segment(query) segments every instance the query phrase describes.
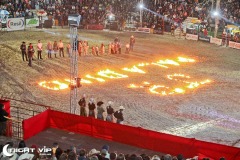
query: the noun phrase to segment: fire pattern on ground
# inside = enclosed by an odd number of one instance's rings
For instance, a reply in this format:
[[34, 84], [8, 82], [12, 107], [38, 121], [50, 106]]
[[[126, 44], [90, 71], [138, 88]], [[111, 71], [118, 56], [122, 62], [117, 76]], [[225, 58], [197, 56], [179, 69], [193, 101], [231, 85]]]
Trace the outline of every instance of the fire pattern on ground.
[[[149, 92], [153, 94], [162, 95], [162, 96], [176, 94], [183, 94], [188, 90], [194, 89], [211, 82], [209, 79], [201, 81], [190, 81], [191, 77], [190, 76], [178, 73], [174, 73], [176, 74], [167, 75], [166, 77], [167, 79], [177, 81], [183, 83], [184, 85], [179, 87], [173, 88], [175, 87], [169, 87], [164, 85], [160, 85], [152, 84], [149, 82], [143, 82], [143, 83], [139, 85], [135, 84], [131, 84], [127, 87], [129, 88], [135, 89], [142, 88], [148, 88]], [[192, 63], [196, 62], [196, 60], [189, 58], [181, 57], [177, 57], [177, 60], [166, 59], [164, 60], [160, 60], [156, 62], [148, 63], [140, 63], [129, 68], [127, 67], [122, 68], [123, 71], [128, 72], [143, 74], [147, 73], [143, 70], [139, 68], [141, 67], [145, 67], [150, 65], [159, 66], [159, 67], [168, 69], [171, 66], [180, 66], [180, 63]], [[82, 84], [91, 84], [95, 82], [93, 81], [103, 83], [111, 79], [116, 79], [129, 78], [129, 76], [125, 74], [119, 73], [115, 71], [109, 69], [105, 69], [98, 72], [93, 76], [89, 74], [86, 75], [81, 81]], [[63, 90], [69, 88], [70, 80], [68, 79], [63, 80], [65, 81], [52, 80], [54, 81], [44, 81], [37, 83], [42, 87], [52, 90]]]

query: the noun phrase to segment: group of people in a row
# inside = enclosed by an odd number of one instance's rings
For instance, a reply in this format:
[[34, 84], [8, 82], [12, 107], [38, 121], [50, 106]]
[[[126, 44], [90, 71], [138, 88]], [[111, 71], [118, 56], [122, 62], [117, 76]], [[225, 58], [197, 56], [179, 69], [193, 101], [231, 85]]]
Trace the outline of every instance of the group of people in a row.
[[[64, 57], [64, 44], [61, 39], [59, 42], [55, 41], [53, 43], [50, 41], [48, 42], [46, 47], [47, 51], [48, 58], [52, 58], [52, 54], [56, 59], [59, 52], [59, 57]], [[26, 42], [23, 41], [20, 47], [20, 48], [22, 55], [22, 60], [25, 61], [25, 60], [29, 62], [28, 65], [32, 67], [32, 62], [35, 51], [34, 47], [33, 47], [32, 43], [29, 43], [28, 47], [26, 46]], [[117, 36], [114, 41], [114, 42], [108, 44], [108, 50], [107, 54], [122, 54], [121, 43]], [[78, 41], [78, 49], [77, 49], [79, 56], [89, 55], [89, 46], [87, 41]], [[92, 55], [96, 55], [97, 56], [106, 54], [105, 45], [102, 43], [100, 47], [96, 46], [92, 46]], [[36, 46], [37, 50], [37, 57], [38, 61], [43, 59], [42, 54], [43, 50], [43, 45], [40, 39], [38, 42]], [[130, 38], [130, 42], [126, 44], [126, 48], [125, 53], [130, 53], [130, 51], [133, 51], [133, 47], [135, 43], [135, 38], [136, 37], [132, 36]], [[66, 47], [66, 51], [69, 58], [71, 55], [71, 47], [72, 47], [70, 43], [68, 43]]]
[[[52, 58], [52, 54], [54, 54], [56, 59], [57, 55], [58, 51], [59, 52], [59, 56], [62, 57], [64, 57], [64, 45], [61, 39], [58, 44], [57, 41], [54, 41], [54, 43], [48, 42], [46, 47], [47, 49], [48, 54], [48, 58]], [[31, 66], [32, 66], [33, 57], [35, 52], [34, 46], [30, 42], [27, 48], [26, 43], [26, 42], [23, 41], [20, 47], [20, 49], [22, 53], [22, 57], [23, 61], [28, 61], [28, 65]], [[36, 45], [37, 51], [37, 58], [38, 60], [42, 60], [43, 59], [42, 57], [43, 45], [41, 41], [42, 40], [38, 40], [37, 47]], [[69, 55], [70, 53], [70, 42], [67, 46], [67, 51]]]
[[[86, 99], [86, 95], [84, 94], [81, 99], [80, 99], [78, 103], [80, 107], [80, 116], [91, 117], [96, 118], [101, 120], [105, 120], [109, 122], [115, 122], [119, 124], [123, 124], [124, 119], [123, 116], [123, 110], [126, 109], [122, 106], [119, 107], [119, 110], [115, 111], [114, 110], [112, 106], [113, 104], [112, 100], [111, 102], [110, 100], [107, 104], [106, 110], [103, 106], [104, 102], [100, 101], [99, 100], [96, 104], [95, 101], [93, 98], [90, 98], [89, 102], [87, 103]], [[107, 115], [105, 116], [104, 117], [104, 112], [107, 112]], [[87, 105], [88, 107], [88, 115], [87, 112]], [[97, 114], [94, 113], [97, 112]], [[98, 111], [95, 111], [96, 110]]]

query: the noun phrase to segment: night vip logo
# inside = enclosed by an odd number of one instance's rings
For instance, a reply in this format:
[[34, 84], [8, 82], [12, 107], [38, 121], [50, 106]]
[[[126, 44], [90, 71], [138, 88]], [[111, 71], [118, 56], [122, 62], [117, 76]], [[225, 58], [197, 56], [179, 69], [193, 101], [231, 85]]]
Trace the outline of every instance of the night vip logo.
[[[13, 156], [15, 152], [16, 153], [34, 153], [35, 149], [36, 148], [27, 148], [29, 147], [21, 148], [8, 148], [9, 144], [8, 144], [3, 147], [3, 151], [2, 151], [4, 156], [9, 157]], [[39, 148], [37, 149], [41, 156], [42, 155], [51, 155], [52, 150], [51, 148], [47, 148], [45, 145], [43, 148]]]

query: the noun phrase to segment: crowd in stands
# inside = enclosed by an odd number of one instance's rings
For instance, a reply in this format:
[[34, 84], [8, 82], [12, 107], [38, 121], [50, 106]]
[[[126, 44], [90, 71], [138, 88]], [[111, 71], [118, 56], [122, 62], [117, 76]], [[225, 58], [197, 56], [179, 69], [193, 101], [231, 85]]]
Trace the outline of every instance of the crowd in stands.
[[[13, 142], [8, 142], [4, 145], [0, 145], [0, 159], [25, 160], [38, 160], [42, 159], [49, 160], [198, 160], [198, 156], [196, 156], [192, 158], [185, 158], [183, 154], [179, 154], [175, 156], [169, 154], [165, 154], [153, 155], [153, 156], [145, 154], [144, 153], [139, 155], [137, 154], [129, 154], [119, 153], [115, 151], [111, 151], [109, 145], [104, 145], [98, 150], [94, 148], [88, 151], [86, 149], [82, 148], [77, 148], [73, 146], [68, 149], [64, 150], [63, 150], [59, 144], [55, 142], [52, 146], [48, 147], [52, 149], [46, 153], [41, 152], [38, 150], [38, 146], [34, 144], [34, 145], [30, 146], [30, 148], [34, 148], [33, 151], [27, 152], [20, 152], [14, 153], [11, 157], [7, 157], [3, 153], [3, 147], [8, 144], [8, 151], [12, 148], [24, 149], [24, 148], [28, 147], [25, 142], [26, 141], [21, 140], [18, 145], [19, 146], [15, 146]], [[204, 158], [201, 160], [211, 160], [208, 158]], [[218, 160], [225, 160], [225, 158], [221, 158]]]
[[[81, 24], [84, 27], [90, 24], [99, 24], [106, 25], [107, 20], [109, 20], [109, 15], [114, 15], [119, 25], [123, 29], [126, 23], [135, 22], [136, 26], [140, 26], [139, 19], [139, 7], [138, 9], [139, 0], [127, 0], [123, 1], [117, 0], [71, 0], [67, 1], [61, 0], [34, 0], [30, 1], [26, 0], [3, 0], [0, 4], [0, 9], [5, 9], [9, 11], [9, 17], [32, 17], [34, 14], [31, 9], [44, 9], [47, 13], [49, 19], [54, 19], [55, 25], [63, 26], [68, 24], [67, 18], [69, 14], [78, 13], [82, 16]], [[215, 2], [213, 6], [211, 1], [181, 0], [175, 1], [171, 0], [158, 0], [154, 1], [144, 1], [145, 7], [154, 12], [143, 10], [143, 26], [145, 27], [170, 31], [171, 26], [175, 24], [175, 28], [182, 25], [180, 24], [188, 17], [196, 17], [200, 20], [205, 22], [207, 30], [212, 30], [214, 27], [215, 19], [212, 15], [212, 8], [215, 9]], [[219, 27], [222, 31], [227, 24], [240, 24], [240, 0], [220, 1], [221, 20], [219, 22]], [[238, 42], [240, 38], [239, 32], [231, 40]], [[159, 15], [158, 17], [153, 12]]]
[[[34, 0], [30, 1], [26, 0], [3, 0], [0, 5], [0, 9], [5, 9], [9, 11], [11, 17], [25, 17], [32, 16], [31, 9], [43, 9], [47, 11], [48, 15], [54, 16], [52, 17], [58, 20], [60, 24], [66, 25], [67, 19], [68, 14], [77, 13], [82, 14], [82, 24], [102, 24], [107, 16], [112, 12], [116, 17], [120, 24], [124, 24], [132, 15], [132, 13], [139, 11], [138, 6], [140, 0], [128, 0], [124, 1], [116, 0], [71, 0], [67, 1], [61, 0]], [[203, 21], [205, 20], [209, 23], [213, 23], [213, 18], [211, 15], [212, 3], [211, 5], [211, 1], [200, 1], [199, 2], [195, 0], [181, 0], [176, 1], [170, 0], [158, 0], [154, 1], [144, 1], [145, 7], [161, 15], [170, 23], [179, 23], [183, 21], [186, 17], [191, 16], [197, 17]], [[231, 23], [240, 24], [240, 5], [238, 0], [230, 0], [226, 1], [221, 1], [220, 7], [221, 9], [221, 14], [223, 18], [221, 22], [222, 24]], [[162, 18], [154, 15], [154, 14], [148, 11], [143, 11], [143, 22], [144, 26], [151, 27], [154, 25], [157, 26], [162, 24]], [[212, 8], [216, 8], [214, 4]]]

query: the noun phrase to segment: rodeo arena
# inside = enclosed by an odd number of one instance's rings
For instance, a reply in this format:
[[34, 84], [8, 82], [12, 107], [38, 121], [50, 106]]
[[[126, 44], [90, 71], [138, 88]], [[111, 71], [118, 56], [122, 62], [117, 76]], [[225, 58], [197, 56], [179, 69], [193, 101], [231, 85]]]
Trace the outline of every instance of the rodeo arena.
[[0, 160], [240, 160], [240, 0], [0, 0], [0, 133]]

